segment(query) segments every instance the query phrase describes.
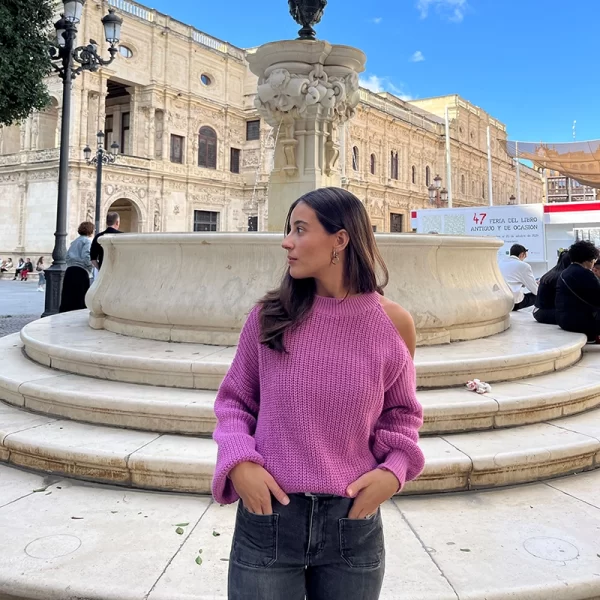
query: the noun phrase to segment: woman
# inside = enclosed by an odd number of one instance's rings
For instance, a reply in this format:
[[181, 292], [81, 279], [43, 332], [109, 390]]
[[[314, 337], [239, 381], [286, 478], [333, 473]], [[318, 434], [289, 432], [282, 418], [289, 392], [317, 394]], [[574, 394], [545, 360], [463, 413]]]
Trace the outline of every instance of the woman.
[[41, 292], [45, 291], [45, 275], [44, 271], [45, 267], [44, 262], [44, 258], [42, 255], [38, 260], [36, 266], [36, 270], [39, 275], [38, 286], [37, 291]]
[[[388, 278], [365, 208], [354, 195], [339, 188], [324, 188], [308, 193], [293, 203], [288, 214], [284, 244], [289, 267], [279, 288], [268, 293], [250, 313], [241, 334], [236, 356], [219, 390], [214, 406], [218, 422], [214, 435], [219, 448], [212, 492], [219, 503], [239, 502], [229, 568], [229, 600], [275, 599], [308, 600], [376, 600], [379, 596], [384, 574], [384, 547], [380, 505], [402, 489], [406, 481], [416, 478], [424, 467], [424, 458], [417, 441], [423, 413], [415, 392], [415, 370], [412, 358], [417, 335], [409, 313], [381, 295]], [[377, 282], [376, 267], [383, 275], [381, 285]]]
[[592, 242], [586, 241], [579, 241], [572, 245], [568, 251], [572, 264], [560, 274], [557, 285], [556, 302], [556, 319], [559, 326], [564, 330], [586, 334], [590, 342], [597, 341], [600, 335], [600, 282], [591, 270], [599, 256], [599, 252]]
[[533, 314], [535, 319], [540, 323], [556, 325], [555, 303], [557, 282], [561, 273], [571, 264], [571, 259], [567, 250], [563, 250], [559, 256], [556, 266], [546, 273], [540, 280]]
[[64, 278], [59, 313], [85, 309], [85, 296], [90, 286], [89, 282], [93, 269], [90, 257], [91, 238], [94, 232], [94, 225], [90, 222], [82, 222], [78, 229], [79, 237], [72, 242], [67, 253], [66, 262], [67, 267]]

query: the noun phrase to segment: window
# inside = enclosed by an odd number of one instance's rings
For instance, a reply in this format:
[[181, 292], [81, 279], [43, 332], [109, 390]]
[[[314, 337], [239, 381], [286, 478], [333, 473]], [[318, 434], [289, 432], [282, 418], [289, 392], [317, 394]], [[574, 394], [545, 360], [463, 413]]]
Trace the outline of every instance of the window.
[[114, 140], [113, 139], [113, 115], [106, 115], [105, 122], [105, 149], [109, 149]]
[[352, 150], [352, 164], [353, 170], [358, 171], [359, 169], [359, 151], [357, 146], [354, 146]]
[[194, 212], [194, 231], [199, 232], [218, 231], [219, 219], [219, 212], [196, 210]]
[[465, 194], [465, 178], [464, 174], [462, 175], [461, 176], [461, 193], [464, 194]]
[[485, 183], [486, 182], [482, 181], [482, 197], [485, 198]]
[[230, 171], [233, 173], [240, 173], [240, 150], [236, 148], [230, 148]]
[[372, 230], [374, 233], [377, 232], [377, 227], [376, 225], [372, 225]]
[[411, 180], [413, 184], [416, 184], [416, 168], [413, 164], [411, 171], [412, 171], [412, 175]]
[[392, 179], [398, 180], [399, 177], [398, 172], [399, 172], [398, 165], [399, 165], [398, 160], [398, 152], [391, 151], [390, 175]]
[[390, 231], [393, 233], [399, 233], [403, 231], [403, 215], [398, 213], [390, 213]]
[[254, 231], [258, 231], [258, 216], [249, 216], [248, 219], [248, 231], [252, 232]]
[[207, 87], [211, 85], [212, 84], [212, 80], [211, 77], [206, 74], [202, 74], [200, 78], [202, 85], [203, 85]]
[[430, 168], [429, 166], [426, 166], [425, 175], [425, 184], [428, 188], [431, 185]]
[[128, 47], [124, 45], [120, 45], [119, 48], [119, 54], [125, 58], [131, 58], [133, 55], [133, 51]]
[[208, 168], [216, 169], [217, 157], [217, 136], [215, 131], [211, 128], [206, 126], [201, 128], [199, 132], [198, 155], [198, 166]]
[[120, 152], [123, 154], [129, 154], [130, 152], [129, 136], [130, 124], [130, 113], [126, 112], [121, 114], [121, 135]]
[[476, 185], [474, 180], [472, 180], [471, 191], [471, 195], [474, 196], [475, 196], [475, 191]]
[[260, 140], [260, 120], [254, 120], [246, 122], [246, 140], [249, 141]]
[[170, 138], [170, 161], [176, 163], [183, 164], [183, 152], [184, 138], [181, 136], [172, 134]]
[[375, 175], [376, 173], [376, 158], [375, 154], [371, 154], [370, 161], [370, 171], [372, 175]]

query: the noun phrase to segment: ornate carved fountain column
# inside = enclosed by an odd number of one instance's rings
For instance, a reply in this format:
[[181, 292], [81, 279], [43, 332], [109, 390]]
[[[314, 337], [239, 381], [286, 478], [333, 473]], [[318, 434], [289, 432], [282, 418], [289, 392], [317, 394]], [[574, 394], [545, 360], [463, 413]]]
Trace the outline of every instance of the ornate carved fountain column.
[[268, 230], [281, 232], [290, 204], [303, 194], [319, 187], [340, 185], [339, 146], [339, 128], [342, 123], [352, 118], [359, 99], [359, 87], [358, 74], [364, 70], [366, 57], [362, 51], [348, 46], [332, 45], [324, 41], [295, 40], [269, 43], [248, 54], [250, 69], [259, 77], [258, 92], [255, 102], [256, 108], [267, 123], [273, 127], [276, 141], [274, 168], [271, 174], [268, 199]]

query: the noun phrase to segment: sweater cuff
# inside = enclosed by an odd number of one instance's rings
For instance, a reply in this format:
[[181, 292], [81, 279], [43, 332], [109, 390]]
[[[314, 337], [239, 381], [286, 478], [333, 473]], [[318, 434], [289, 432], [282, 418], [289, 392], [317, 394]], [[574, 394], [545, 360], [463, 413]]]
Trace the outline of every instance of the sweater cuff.
[[213, 496], [218, 503], [223, 504], [230, 504], [239, 500], [239, 496], [236, 491], [229, 477], [230, 472], [239, 464], [243, 462], [252, 462], [264, 467], [264, 458], [254, 449], [254, 439], [250, 437], [246, 440], [238, 438], [232, 443], [228, 443], [221, 441], [219, 448], [218, 457], [212, 484], [212, 490]]
[[391, 451], [387, 456], [385, 461], [377, 467], [379, 468], [387, 470], [393, 473], [399, 481], [400, 486], [398, 492], [404, 487], [406, 480], [408, 465], [408, 458], [406, 453], [398, 451]]

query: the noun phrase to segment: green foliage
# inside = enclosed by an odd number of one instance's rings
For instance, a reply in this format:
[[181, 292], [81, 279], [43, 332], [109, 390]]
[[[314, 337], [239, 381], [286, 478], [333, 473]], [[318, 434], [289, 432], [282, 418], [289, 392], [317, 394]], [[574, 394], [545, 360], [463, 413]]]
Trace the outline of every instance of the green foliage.
[[50, 42], [48, 34], [53, 16], [53, 0], [0, 0], [0, 125], [10, 125], [23, 120], [34, 110], [43, 110], [51, 101], [43, 79], [52, 71], [48, 49]]

